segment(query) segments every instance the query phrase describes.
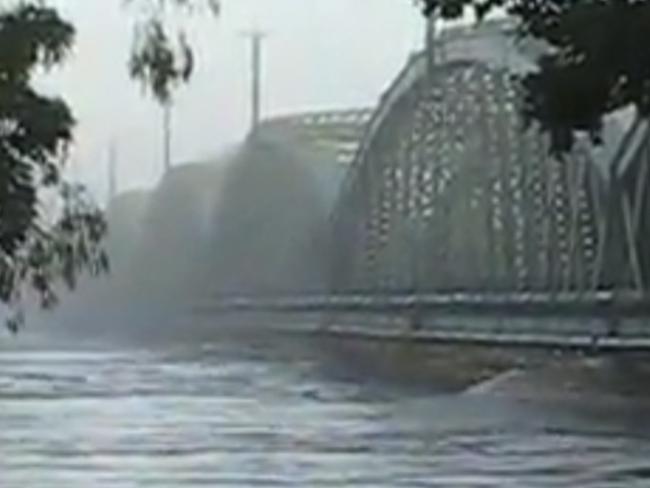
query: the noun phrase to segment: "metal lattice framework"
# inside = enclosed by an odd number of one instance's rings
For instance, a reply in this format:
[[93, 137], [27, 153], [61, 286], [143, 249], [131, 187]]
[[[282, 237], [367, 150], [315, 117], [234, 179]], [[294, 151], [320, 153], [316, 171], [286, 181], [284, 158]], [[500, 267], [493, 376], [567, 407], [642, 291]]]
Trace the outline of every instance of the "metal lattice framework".
[[269, 119], [263, 122], [259, 130], [260, 132], [278, 130], [291, 133], [295, 137], [299, 138], [303, 142], [310, 144], [317, 148], [334, 151], [338, 163], [350, 164], [358, 150], [360, 142], [363, 138], [365, 128], [373, 113], [373, 109], [365, 108], [358, 109], [337, 110], [301, 113], [275, 117]]
[[527, 70], [540, 46], [529, 40], [512, 50], [507, 24], [485, 23], [479, 28], [452, 29], [425, 53], [413, 56], [374, 109], [300, 114], [266, 120], [253, 135], [279, 139], [283, 144], [323, 148], [326, 161], [338, 159], [337, 176], [345, 175], [328, 226], [313, 233], [308, 256], [323, 256], [324, 283], [317, 283], [313, 290], [297, 289], [288, 294], [222, 296], [210, 309], [222, 311], [297, 313], [303, 318], [318, 314], [318, 332], [386, 339], [413, 339], [442, 343], [621, 352], [650, 351], [648, 321], [650, 306], [650, 122], [619, 113], [615, 123], [606, 120], [605, 147], [596, 148], [582, 140], [562, 160], [551, 157], [547, 137], [533, 127], [524, 130], [521, 118], [521, 98], [511, 73]]
[[431, 72], [424, 70], [422, 57], [413, 59], [386, 95], [371, 119], [350, 170], [332, 220], [331, 265], [331, 291], [335, 293], [451, 292], [541, 292], [550, 294], [572, 293], [578, 296], [606, 289], [643, 294], [650, 285], [650, 258], [644, 244], [650, 231], [649, 159], [648, 128], [642, 123], [634, 124], [608, 168], [594, 161], [592, 149], [585, 144], [563, 160], [551, 158], [547, 138], [533, 128], [523, 132], [517, 86], [506, 69], [492, 67], [475, 60], [454, 60], [440, 64]]

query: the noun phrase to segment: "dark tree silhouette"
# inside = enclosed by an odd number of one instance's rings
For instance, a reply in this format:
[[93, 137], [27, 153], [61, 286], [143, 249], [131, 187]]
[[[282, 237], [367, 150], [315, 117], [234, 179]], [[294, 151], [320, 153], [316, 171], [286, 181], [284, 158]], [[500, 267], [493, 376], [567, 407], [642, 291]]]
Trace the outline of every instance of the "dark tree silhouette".
[[471, 8], [480, 20], [494, 8], [500, 8], [519, 20], [519, 30], [522, 35], [532, 36], [547, 43], [550, 50], [539, 59], [539, 70], [521, 78], [525, 96], [524, 115], [527, 121], [536, 120], [551, 135], [554, 149], [560, 153], [572, 148], [576, 132], [582, 131], [589, 134], [595, 142], [599, 143], [604, 115], [626, 106], [634, 106], [639, 117], [647, 119], [650, 114], [650, 50], [645, 48], [650, 30], [650, 0], [421, 0], [424, 15], [435, 15], [447, 19], [458, 18]]
[[66, 150], [72, 139], [74, 120], [70, 110], [63, 100], [39, 94], [32, 85], [33, 73], [40, 68], [51, 68], [64, 60], [72, 45], [75, 32], [73, 26], [62, 19], [55, 10], [35, 2], [18, 4], [0, 11], [0, 301], [15, 308], [15, 314], [8, 322], [9, 329], [16, 330], [23, 318], [22, 305], [27, 300], [35, 299], [44, 307], [52, 307], [57, 301], [56, 291], [60, 283], [72, 289], [80, 272], [86, 270], [94, 274], [107, 270], [108, 263], [100, 242], [106, 230], [103, 217], [87, 196], [82, 187], [68, 184], [61, 180], [61, 170], [65, 161]]
[[[0, 7], [0, 301], [13, 309], [15, 313], [8, 321], [9, 328], [15, 331], [24, 319], [23, 307], [25, 302], [36, 300], [45, 308], [52, 307], [58, 301], [56, 290], [62, 285], [74, 289], [80, 273], [87, 272], [94, 275], [108, 271], [108, 260], [102, 246], [103, 238], [107, 231], [105, 219], [81, 185], [72, 185], [61, 180], [61, 171], [73, 136], [74, 120], [71, 110], [63, 99], [39, 94], [32, 85], [33, 74], [40, 69], [49, 69], [63, 62], [71, 49], [75, 33], [74, 26], [60, 17], [58, 11], [39, 0], [27, 0]], [[194, 11], [201, 7], [216, 15], [219, 8], [218, 0], [126, 0], [143, 15], [137, 26], [130, 66], [130, 75], [142, 83], [160, 104], [170, 103], [173, 89], [190, 78], [193, 70], [193, 54], [182, 30], [175, 33], [177, 41], [166, 25], [167, 15], [183, 10]], [[48, 199], [41, 198], [45, 190]]]
[[136, 26], [135, 38], [129, 66], [131, 77], [142, 83], [145, 89], [162, 105], [171, 103], [173, 90], [181, 84], [189, 82], [194, 68], [194, 54], [185, 32], [182, 28], [173, 31], [167, 24], [169, 19], [185, 12], [207, 12], [215, 16], [219, 15], [220, 5], [219, 0], [127, 0], [127, 3], [133, 6], [144, 14]]

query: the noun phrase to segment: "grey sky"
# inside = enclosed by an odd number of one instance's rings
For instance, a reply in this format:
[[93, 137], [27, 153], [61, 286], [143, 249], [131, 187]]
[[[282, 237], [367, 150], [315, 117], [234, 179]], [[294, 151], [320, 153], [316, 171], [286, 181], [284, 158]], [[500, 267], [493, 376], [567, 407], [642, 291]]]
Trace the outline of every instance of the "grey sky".
[[[411, 0], [223, 0], [223, 13], [217, 20], [207, 15], [187, 20], [197, 50], [198, 70], [190, 86], [181, 90], [174, 114], [174, 159], [178, 162], [196, 161], [213, 155], [244, 136], [248, 123], [249, 50], [241, 32], [255, 25], [270, 32], [265, 48], [263, 110], [265, 115], [320, 109], [371, 105], [403, 64], [409, 53], [421, 44], [423, 24]], [[126, 68], [135, 13], [123, 7], [123, 0], [52, 0], [79, 29], [75, 55], [64, 68], [48, 76], [44, 83], [47, 89], [63, 94], [70, 101], [79, 122], [71, 165], [75, 175], [88, 184], [103, 199], [105, 195], [107, 147], [112, 137], [119, 143], [120, 175], [121, 188], [149, 186], [159, 178], [161, 163], [160, 109], [128, 78]]]

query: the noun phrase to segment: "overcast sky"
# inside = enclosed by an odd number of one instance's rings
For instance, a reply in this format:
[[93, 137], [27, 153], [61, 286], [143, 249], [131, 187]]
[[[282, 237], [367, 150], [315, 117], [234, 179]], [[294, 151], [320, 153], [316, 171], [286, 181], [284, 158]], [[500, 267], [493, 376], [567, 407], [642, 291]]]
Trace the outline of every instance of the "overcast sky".
[[[244, 137], [249, 121], [249, 46], [240, 33], [255, 26], [270, 32], [265, 45], [263, 84], [264, 88], [263, 111], [265, 116], [318, 109], [358, 107], [372, 105], [413, 51], [421, 46], [423, 23], [411, 0], [224, 0], [221, 17], [198, 16], [186, 21], [197, 50], [198, 68], [190, 86], [183, 88], [178, 97], [174, 113], [173, 153], [176, 164], [209, 158]], [[136, 13], [124, 7], [124, 0], [50, 0], [79, 28], [75, 53], [65, 67], [49, 75], [43, 83], [46, 89], [64, 95], [72, 106], [78, 121], [75, 148], [70, 162], [76, 177], [89, 184], [101, 200], [106, 197], [106, 165], [109, 141], [114, 138], [119, 147], [119, 179], [121, 188], [146, 187], [157, 181], [161, 172], [161, 134], [160, 109], [128, 78], [126, 67]]]

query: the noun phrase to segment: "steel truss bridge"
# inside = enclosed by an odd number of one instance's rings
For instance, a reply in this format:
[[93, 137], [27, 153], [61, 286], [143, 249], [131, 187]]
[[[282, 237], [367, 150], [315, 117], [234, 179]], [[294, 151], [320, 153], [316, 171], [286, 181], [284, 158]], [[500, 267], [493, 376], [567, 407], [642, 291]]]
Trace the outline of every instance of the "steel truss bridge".
[[299, 139], [303, 143], [307, 143], [318, 149], [324, 149], [333, 151], [337, 162], [341, 164], [348, 165], [352, 163], [359, 149], [359, 145], [363, 139], [366, 127], [373, 114], [373, 110], [368, 108], [331, 111], [309, 112], [276, 117], [263, 121], [258, 131], [264, 133], [280, 132], [284, 135]]
[[[328, 229], [327, 284], [322, 293], [256, 298], [243, 296], [223, 298], [220, 307], [241, 310], [318, 311], [331, 313], [404, 314], [415, 329], [427, 329], [429, 334], [459, 332], [436, 325], [433, 317], [443, 314], [466, 314], [481, 316], [549, 316], [586, 317], [573, 330], [590, 336], [595, 331], [591, 318], [608, 320], [603, 336], [615, 334], [610, 324], [629, 318], [635, 325], [629, 329], [630, 341], [650, 338], [644, 319], [650, 315], [650, 128], [643, 120], [620, 122], [620, 136], [604, 150], [580, 141], [572, 153], [560, 159], [550, 156], [548, 138], [534, 127], [524, 131], [520, 116], [521, 98], [512, 75], [513, 59], [494, 63], [494, 56], [463, 55], [462, 41], [482, 36], [454, 33], [448, 54], [438, 54], [434, 64], [428, 52], [413, 56], [372, 113], [365, 110], [306, 115], [275, 120], [322, 144], [334, 145], [348, 169]], [[496, 340], [503, 336], [501, 325], [484, 325], [480, 332]], [[555, 329], [551, 332], [566, 343], [568, 339]], [[494, 33], [488, 32], [483, 35], [488, 45]]]

